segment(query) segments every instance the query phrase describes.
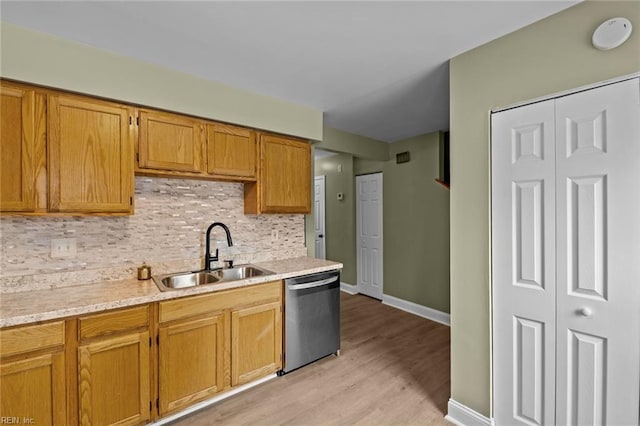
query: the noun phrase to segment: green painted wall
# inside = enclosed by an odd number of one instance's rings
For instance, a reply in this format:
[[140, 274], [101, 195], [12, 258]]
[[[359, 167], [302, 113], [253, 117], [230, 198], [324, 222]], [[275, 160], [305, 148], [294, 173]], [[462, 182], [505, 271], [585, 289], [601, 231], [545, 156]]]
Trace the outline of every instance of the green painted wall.
[[[325, 176], [325, 220], [326, 242], [326, 258], [343, 263], [344, 267], [341, 274], [341, 280], [346, 283], [356, 285], [355, 219], [355, 203], [353, 179], [353, 157], [349, 154], [339, 154], [314, 161], [316, 176]], [[338, 200], [336, 195], [340, 192], [344, 194], [343, 200]]]
[[[360, 156], [373, 159], [381, 164], [388, 159], [389, 151], [389, 145], [384, 142], [346, 132], [326, 126], [323, 127], [323, 140], [313, 144], [313, 150], [320, 149], [345, 154], [352, 157], [350, 181], [351, 188], [343, 191], [345, 195], [350, 194], [350, 202], [346, 199], [340, 206], [351, 206], [351, 211], [347, 213], [343, 208], [337, 210], [351, 217], [348, 223], [355, 228], [355, 203], [354, 190], [353, 169]], [[340, 239], [344, 240], [344, 246], [331, 251], [327, 247], [327, 258], [331, 260], [340, 260], [345, 266], [341, 276], [342, 281], [352, 285], [356, 285], [355, 234], [353, 227], [345, 234], [334, 237], [328, 228], [327, 239]], [[314, 218], [313, 213], [306, 216], [305, 232], [307, 243], [307, 256], [315, 257], [314, 235]], [[341, 229], [336, 222], [332, 228], [337, 230]], [[343, 186], [341, 179], [337, 179], [337, 185]], [[316, 170], [314, 175], [321, 175], [324, 173]], [[329, 208], [329, 203], [327, 203], [327, 213]], [[337, 256], [342, 259], [335, 258], [331, 256]], [[341, 178], [345, 176], [343, 172]], [[341, 260], [346, 258], [346, 262]]]
[[338, 152], [349, 153], [356, 157], [369, 159], [386, 161], [389, 157], [389, 144], [384, 142], [342, 131], [328, 126], [324, 126], [323, 131], [323, 140], [315, 145], [316, 148], [331, 151]]
[[0, 73], [2, 77], [109, 98], [131, 103], [149, 106], [302, 137], [315, 140], [322, 140], [322, 111], [249, 92], [98, 49], [29, 30], [2, 21], [0, 29], [1, 40]]
[[[394, 159], [387, 161], [383, 170], [384, 224], [384, 293], [444, 312], [449, 312], [449, 191], [435, 181], [439, 174], [439, 143], [441, 134], [437, 132], [390, 144], [390, 157]], [[405, 151], [410, 152], [410, 162], [396, 165], [395, 154]]]
[[354, 175], [361, 175], [373, 173], [382, 172], [384, 168], [386, 162], [384, 161], [371, 160], [360, 158], [354, 158]]
[[630, 18], [635, 29], [640, 28], [640, 2], [595, 2], [587, 1], [454, 58], [450, 64], [451, 203], [451, 344], [451, 390], [453, 399], [487, 416], [491, 415], [490, 326], [490, 164], [489, 113], [491, 109], [640, 71], [640, 31], [635, 30], [628, 41], [620, 47], [611, 51], [599, 51], [591, 46], [591, 36], [596, 27], [608, 18], [619, 16]]
[[[329, 147], [344, 153], [315, 161], [315, 175], [326, 175], [327, 244], [327, 258], [341, 261], [345, 266], [341, 280], [350, 284], [356, 284], [355, 176], [383, 171], [384, 293], [444, 312], [449, 312], [449, 191], [434, 181], [439, 172], [439, 143], [441, 134], [437, 132], [390, 144], [369, 140], [325, 127], [324, 131], [325, 141], [314, 145], [316, 149]], [[410, 150], [411, 159], [409, 163], [397, 165], [395, 161], [395, 153]], [[344, 192], [344, 201], [340, 202], [336, 200], [336, 192]], [[378, 154], [361, 157], [370, 148]], [[313, 223], [313, 217], [308, 217], [308, 229]], [[381, 146], [387, 148], [385, 153], [378, 151]], [[342, 173], [337, 172], [338, 164], [342, 165]], [[334, 138], [328, 142], [327, 137]]]

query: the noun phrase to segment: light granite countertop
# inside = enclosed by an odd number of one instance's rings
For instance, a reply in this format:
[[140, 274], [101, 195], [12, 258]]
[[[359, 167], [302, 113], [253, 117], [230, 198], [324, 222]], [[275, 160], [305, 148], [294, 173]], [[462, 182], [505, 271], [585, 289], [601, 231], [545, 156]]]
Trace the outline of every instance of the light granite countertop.
[[252, 285], [304, 275], [340, 269], [344, 266], [341, 263], [307, 257], [299, 257], [290, 259], [252, 263], [260, 268], [273, 272], [273, 274], [241, 280], [169, 291], [161, 292], [151, 279], [142, 281], [135, 279], [102, 282], [93, 284], [84, 284], [53, 289], [0, 294], [0, 327], [6, 327], [63, 318], [170, 299]]

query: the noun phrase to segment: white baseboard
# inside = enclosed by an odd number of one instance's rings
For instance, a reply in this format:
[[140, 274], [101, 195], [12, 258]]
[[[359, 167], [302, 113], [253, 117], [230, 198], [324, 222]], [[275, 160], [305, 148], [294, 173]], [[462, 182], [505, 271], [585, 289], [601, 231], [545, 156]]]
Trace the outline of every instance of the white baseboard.
[[446, 420], [458, 426], [495, 426], [494, 419], [486, 417], [472, 409], [452, 399], [449, 399], [448, 404], [448, 413], [445, 417]]
[[392, 296], [383, 294], [382, 303], [413, 314], [445, 325], [450, 326], [450, 314], [445, 313], [437, 310]]
[[276, 373], [243, 385], [239, 386], [212, 398], [196, 404], [184, 410], [170, 416], [160, 419], [150, 425], [155, 426], [167, 424], [187, 415], [216, 403], [248, 389], [278, 377]]
[[341, 281], [340, 286], [341, 291], [342, 291], [351, 295], [354, 295], [359, 293], [359, 292], [356, 285], [349, 284]]

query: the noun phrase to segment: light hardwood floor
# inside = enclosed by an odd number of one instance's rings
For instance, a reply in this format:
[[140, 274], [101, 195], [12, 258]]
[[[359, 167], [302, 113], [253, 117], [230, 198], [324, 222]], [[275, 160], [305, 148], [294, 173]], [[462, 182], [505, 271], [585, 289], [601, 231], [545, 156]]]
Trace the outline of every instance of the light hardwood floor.
[[281, 377], [272, 380], [177, 421], [174, 425], [367, 425], [450, 425], [443, 419], [450, 392], [450, 336], [449, 327], [403, 312], [362, 295], [352, 296], [342, 293], [341, 357], [331, 356]]

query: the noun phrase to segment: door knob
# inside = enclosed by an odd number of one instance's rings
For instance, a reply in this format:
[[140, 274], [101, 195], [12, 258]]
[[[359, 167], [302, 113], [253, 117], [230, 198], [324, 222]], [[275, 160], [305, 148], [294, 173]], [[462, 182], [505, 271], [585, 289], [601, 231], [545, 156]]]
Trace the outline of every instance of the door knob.
[[579, 315], [585, 317], [591, 317], [592, 313], [593, 313], [591, 309], [587, 307], [584, 307], [580, 308], [575, 312]]

